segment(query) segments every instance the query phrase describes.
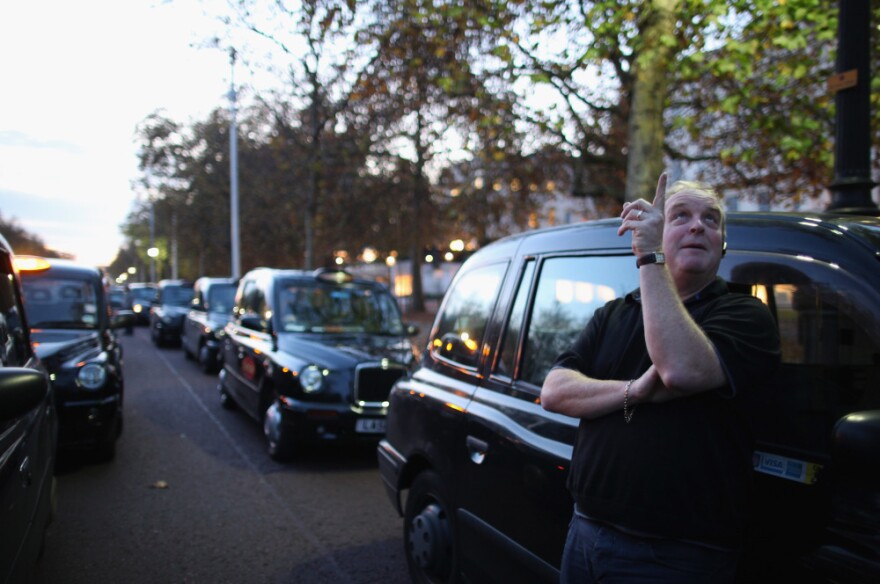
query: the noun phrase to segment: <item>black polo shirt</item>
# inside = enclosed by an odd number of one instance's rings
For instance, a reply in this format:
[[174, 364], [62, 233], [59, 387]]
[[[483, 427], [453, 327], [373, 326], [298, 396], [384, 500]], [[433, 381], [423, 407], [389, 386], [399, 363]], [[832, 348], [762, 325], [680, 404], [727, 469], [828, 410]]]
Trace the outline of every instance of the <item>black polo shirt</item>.
[[[685, 303], [687, 311], [712, 341], [728, 380], [725, 386], [660, 404], [640, 404], [628, 425], [620, 411], [592, 420], [581, 420], [574, 449], [569, 487], [580, 509], [590, 517], [644, 533], [736, 548], [740, 542], [752, 472], [753, 441], [748, 422], [749, 393], [758, 391], [771, 376], [779, 360], [779, 340], [775, 322], [766, 307], [753, 296], [729, 292], [726, 283], [719, 278]], [[641, 305], [637, 291], [599, 308], [571, 348], [559, 357], [555, 366], [577, 370], [592, 378], [627, 380], [639, 377], [651, 364], [645, 344]]]

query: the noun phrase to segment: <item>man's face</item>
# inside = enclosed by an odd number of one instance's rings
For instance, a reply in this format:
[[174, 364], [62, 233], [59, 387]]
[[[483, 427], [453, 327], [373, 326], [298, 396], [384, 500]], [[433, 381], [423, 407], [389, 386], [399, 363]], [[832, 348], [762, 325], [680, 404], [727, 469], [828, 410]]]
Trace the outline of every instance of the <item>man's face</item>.
[[663, 237], [663, 248], [668, 266], [672, 274], [715, 275], [722, 255], [723, 236], [722, 227], [722, 214], [717, 202], [712, 198], [697, 192], [685, 190], [675, 194], [665, 203], [665, 223]]

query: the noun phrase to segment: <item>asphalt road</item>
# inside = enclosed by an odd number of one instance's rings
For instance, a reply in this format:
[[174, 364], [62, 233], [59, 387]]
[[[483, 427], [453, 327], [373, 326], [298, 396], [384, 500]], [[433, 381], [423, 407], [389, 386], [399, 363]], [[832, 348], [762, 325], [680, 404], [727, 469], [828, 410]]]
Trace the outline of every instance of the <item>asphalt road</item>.
[[58, 513], [48, 532], [45, 552], [36, 570], [37, 584], [116, 583], [273, 583], [277, 582], [356, 583], [398, 583], [409, 582], [402, 544], [402, 522], [387, 499], [377, 469], [375, 448], [323, 447], [284, 465], [269, 459], [259, 425], [241, 412], [221, 409], [216, 390], [216, 377], [205, 375], [177, 349], [157, 349], [150, 343], [146, 328], [137, 328], [133, 337], [123, 336], [125, 379], [124, 428], [114, 461], [102, 464], [80, 455], [64, 454], [58, 469]]

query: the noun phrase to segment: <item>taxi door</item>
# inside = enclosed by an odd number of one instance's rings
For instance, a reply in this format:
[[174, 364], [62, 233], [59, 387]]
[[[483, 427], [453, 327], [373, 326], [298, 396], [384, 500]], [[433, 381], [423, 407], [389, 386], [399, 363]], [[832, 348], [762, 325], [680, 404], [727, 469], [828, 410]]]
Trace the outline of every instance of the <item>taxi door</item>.
[[[460, 521], [464, 549], [480, 549], [485, 566], [492, 566], [492, 573], [476, 575], [496, 578], [502, 569], [504, 582], [558, 581], [558, 568], [574, 504], [566, 486], [578, 420], [543, 410], [540, 401], [540, 388], [556, 357], [571, 344], [598, 307], [636, 287], [638, 274], [633, 268], [631, 255], [613, 256], [571, 256], [526, 259], [520, 268], [517, 287], [499, 321], [496, 348], [489, 362], [489, 373], [468, 406], [468, 444], [471, 463], [468, 467], [467, 496]], [[475, 562], [470, 573], [480, 568]]]

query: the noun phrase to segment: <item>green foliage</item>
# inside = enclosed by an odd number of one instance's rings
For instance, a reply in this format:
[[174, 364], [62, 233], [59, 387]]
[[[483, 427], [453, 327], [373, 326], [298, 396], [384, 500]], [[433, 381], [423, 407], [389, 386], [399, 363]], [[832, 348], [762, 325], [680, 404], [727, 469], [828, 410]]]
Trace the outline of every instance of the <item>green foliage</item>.
[[[524, 0], [310, 0], [294, 11], [276, 2], [274, 27], [242, 17], [246, 28], [270, 40], [295, 62], [289, 95], [264, 96], [245, 114], [240, 135], [243, 264], [301, 265], [311, 245], [318, 263], [338, 249], [354, 251], [363, 246], [407, 251], [457, 238], [487, 240], [507, 229], [524, 229], [540, 210], [547, 181], [578, 196], [592, 195], [610, 210], [623, 199], [634, 131], [659, 139], [651, 163], [678, 161], [726, 191], [748, 194], [759, 187], [781, 199], [814, 195], [830, 182], [833, 163], [834, 98], [825, 87], [836, 53], [837, 5], [823, 0], [545, 0], [537, 3]], [[228, 120], [219, 112], [189, 127], [155, 114], [140, 127], [143, 196], [161, 200], [160, 236], [168, 238], [171, 213], [176, 215], [186, 270], [225, 270], [228, 265]], [[656, 109], [635, 110], [634, 94], [650, 78], [669, 87], [658, 89]], [[880, 75], [871, 78], [873, 144], [880, 144]], [[125, 230], [134, 241], [149, 238], [144, 208], [135, 211]], [[880, 40], [875, 27], [871, 55], [873, 71], [880, 70]], [[282, 36], [286, 33], [305, 41], [305, 51], [298, 54]], [[880, 4], [873, 3], [875, 23], [880, 22]], [[534, 184], [537, 191], [512, 186]]]

